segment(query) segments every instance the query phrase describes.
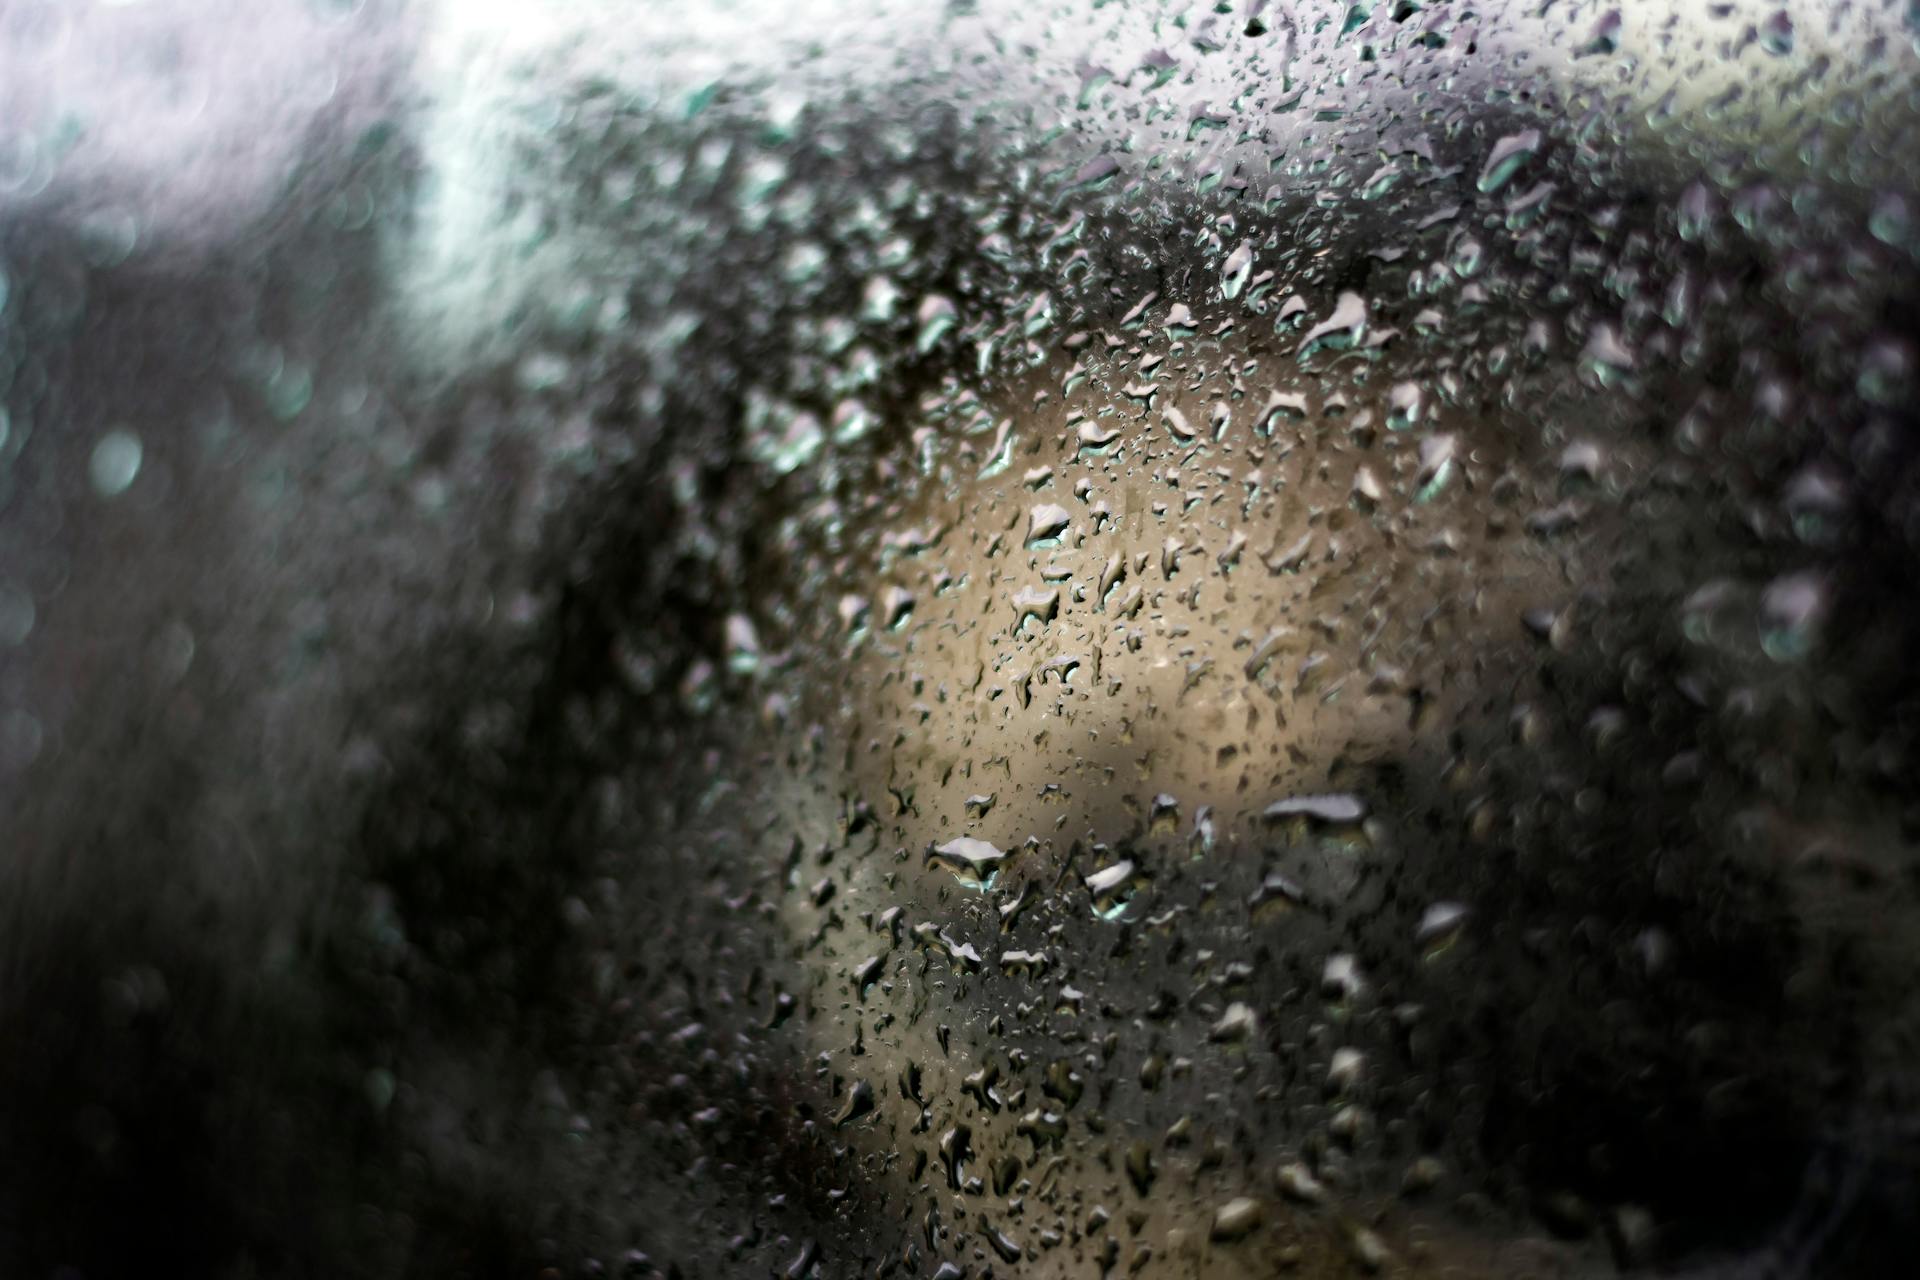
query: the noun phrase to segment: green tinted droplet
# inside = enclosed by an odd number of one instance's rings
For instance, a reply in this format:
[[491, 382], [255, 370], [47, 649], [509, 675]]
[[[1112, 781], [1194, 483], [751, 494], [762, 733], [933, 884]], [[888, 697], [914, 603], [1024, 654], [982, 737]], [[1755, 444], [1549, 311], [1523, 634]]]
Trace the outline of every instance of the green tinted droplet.
[[1113, 921], [1122, 918], [1133, 895], [1136, 884], [1135, 865], [1131, 860], [1122, 860], [1098, 870], [1085, 878], [1086, 886], [1092, 896], [1095, 914], [1102, 920]]
[[299, 415], [311, 401], [313, 388], [311, 372], [303, 365], [288, 364], [281, 367], [265, 386], [265, 397], [269, 409], [280, 421], [288, 421]]
[[1423, 403], [1423, 392], [1419, 382], [1405, 381], [1393, 386], [1389, 392], [1389, 410], [1387, 423], [1390, 430], [1406, 430], [1415, 425], [1421, 418]]
[[737, 674], [750, 674], [758, 668], [760, 660], [760, 644], [751, 620], [742, 614], [733, 614], [727, 618], [725, 628], [727, 647], [727, 663], [730, 670]]
[[[1874, 206], [1869, 218], [1869, 232], [1881, 242], [1893, 247], [1906, 247], [1913, 243], [1913, 219], [1907, 202], [1899, 194], [1889, 194], [1880, 198]], [[4, 279], [0, 277], [0, 309], [4, 309]]]
[[943, 336], [953, 328], [957, 321], [957, 311], [951, 300], [939, 294], [930, 294], [923, 299], [917, 311], [918, 332], [916, 338], [916, 352], [924, 356], [935, 347]]
[[1453, 273], [1463, 279], [1471, 278], [1480, 272], [1484, 257], [1484, 247], [1478, 239], [1470, 236], [1460, 238], [1454, 247], [1450, 263]]
[[1396, 163], [1389, 163], [1382, 166], [1371, 175], [1362, 186], [1360, 192], [1361, 198], [1367, 200], [1376, 200], [1388, 193], [1400, 180], [1404, 175], [1404, 170]]
[[1829, 596], [1824, 582], [1816, 573], [1786, 575], [1769, 585], [1762, 597], [1762, 647], [1769, 656], [1779, 662], [1793, 662], [1805, 658], [1814, 648], [1820, 628], [1829, 611]]
[[1791, 16], [1784, 9], [1775, 12], [1762, 23], [1759, 29], [1760, 45], [1766, 52], [1774, 56], [1787, 56], [1793, 52], [1795, 31]]
[[93, 450], [89, 465], [89, 477], [95, 491], [102, 497], [115, 497], [127, 490], [139, 474], [143, 458], [143, 447], [138, 437], [126, 430], [115, 430], [102, 437]]
[[84, 218], [80, 227], [84, 254], [90, 264], [101, 269], [121, 265], [131, 256], [139, 238], [139, 224], [132, 215], [121, 210], [100, 210]]
[[829, 262], [829, 257], [825, 249], [811, 241], [803, 241], [789, 249], [782, 264], [782, 273], [789, 285], [802, 285], [819, 278]]
[[710, 106], [718, 95], [720, 84], [715, 80], [688, 93], [683, 110], [684, 118], [690, 121], [696, 118]]
[[1297, 352], [1298, 358], [1303, 361], [1322, 350], [1346, 350], [1356, 345], [1364, 334], [1367, 321], [1367, 304], [1364, 298], [1354, 292], [1342, 292], [1338, 297], [1332, 314], [1324, 321], [1307, 332]]
[[1043, 292], [1038, 295], [1027, 309], [1023, 318], [1022, 331], [1026, 336], [1034, 336], [1046, 330], [1052, 324], [1054, 317], [1054, 302], [1050, 292]]
[[1700, 241], [1711, 229], [1714, 216], [1715, 201], [1712, 193], [1703, 182], [1695, 182], [1682, 192], [1678, 205], [1677, 226], [1682, 238], [1691, 241]]
[[1541, 132], [1535, 128], [1499, 139], [1488, 154], [1477, 183], [1478, 190], [1483, 193], [1492, 193], [1504, 186], [1525, 163], [1537, 153], [1541, 145]]
[[1119, 169], [1119, 162], [1110, 154], [1103, 154], [1088, 161], [1075, 172], [1068, 184], [1069, 189], [1086, 188], [1098, 188], [1108, 184]]
[[397, 1091], [397, 1082], [393, 1073], [385, 1068], [374, 1068], [367, 1073], [364, 1083], [365, 1094], [370, 1105], [375, 1112], [384, 1112], [394, 1099]]

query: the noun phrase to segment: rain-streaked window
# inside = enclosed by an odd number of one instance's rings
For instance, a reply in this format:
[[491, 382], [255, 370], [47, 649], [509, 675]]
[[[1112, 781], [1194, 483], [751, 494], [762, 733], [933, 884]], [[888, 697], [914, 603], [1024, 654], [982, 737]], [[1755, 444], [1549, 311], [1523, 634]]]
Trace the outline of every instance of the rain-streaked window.
[[15, 0], [0, 11], [0, 1272], [27, 1277], [1260, 1277], [1907, 1276], [1920, 1180], [1919, 503], [1913, 446], [1920, 381], [1920, 8], [1901, 2], [710, 0]]

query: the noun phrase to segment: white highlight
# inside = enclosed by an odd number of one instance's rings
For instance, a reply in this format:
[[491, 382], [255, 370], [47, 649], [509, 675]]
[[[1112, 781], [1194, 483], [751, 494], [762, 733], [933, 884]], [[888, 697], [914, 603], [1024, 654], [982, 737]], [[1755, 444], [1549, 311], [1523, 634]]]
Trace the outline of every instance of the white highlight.
[[[612, 85], [620, 99], [644, 107], [678, 110], [693, 91], [716, 82], [778, 82], [784, 92], [803, 93], [827, 71], [841, 90], [891, 67], [933, 6], [895, 0], [719, 0], [697, 5], [609, 0], [441, 0], [435, 8], [417, 69], [426, 112], [418, 139], [428, 174], [414, 233], [394, 250], [398, 298], [423, 341], [415, 355], [434, 364], [458, 363], [521, 340], [553, 314], [617, 282], [634, 265], [612, 239], [569, 218], [574, 192], [546, 187], [544, 174], [524, 171], [572, 94], [593, 80]], [[832, 50], [822, 63], [804, 66], [794, 47], [803, 39]]]

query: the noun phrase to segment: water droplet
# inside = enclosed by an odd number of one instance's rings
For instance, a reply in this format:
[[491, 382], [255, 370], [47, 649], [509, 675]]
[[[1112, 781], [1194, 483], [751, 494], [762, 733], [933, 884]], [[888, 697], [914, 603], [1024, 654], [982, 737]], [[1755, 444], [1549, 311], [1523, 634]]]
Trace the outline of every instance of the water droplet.
[[1058, 504], [1040, 504], [1030, 510], [1026, 542], [1029, 547], [1057, 545], [1059, 536], [1071, 523], [1071, 513]]
[[1060, 600], [1060, 592], [1053, 588], [1026, 587], [1014, 593], [1011, 602], [1014, 613], [1013, 631], [1017, 633], [1030, 617], [1044, 624], [1050, 622], [1057, 616]]
[[834, 1128], [840, 1128], [874, 1110], [875, 1103], [874, 1092], [871, 1085], [863, 1079], [855, 1082], [839, 1112], [833, 1118]]
[[1229, 1005], [1210, 1030], [1209, 1039], [1218, 1042], [1240, 1042], [1251, 1037], [1256, 1027], [1256, 1017], [1250, 1006], [1240, 1001]]
[[141, 469], [143, 458], [143, 447], [138, 437], [127, 430], [114, 430], [102, 437], [93, 450], [89, 465], [89, 476], [95, 492], [103, 497], [114, 497], [123, 493], [133, 484]]
[[1618, 9], [1608, 11], [1597, 20], [1586, 38], [1575, 50], [1575, 57], [1602, 56], [1610, 55], [1617, 51], [1623, 22], [1621, 13]]
[[1303, 1163], [1291, 1162], [1280, 1167], [1276, 1172], [1276, 1182], [1283, 1195], [1301, 1204], [1314, 1205], [1322, 1203], [1326, 1197], [1325, 1187]]
[[1331, 793], [1290, 797], [1273, 802], [1263, 812], [1263, 816], [1270, 821], [1302, 816], [1330, 824], [1353, 824], [1365, 819], [1367, 811], [1366, 803], [1355, 795], [1343, 793]]
[[1869, 217], [1869, 229], [1871, 234], [1882, 243], [1898, 248], [1910, 247], [1914, 242], [1914, 219], [1908, 202], [1899, 193], [1887, 193], [1877, 198]]
[[1479, 175], [1477, 186], [1481, 193], [1494, 193], [1504, 186], [1539, 150], [1543, 138], [1538, 129], [1528, 129], [1521, 132], [1501, 138], [1492, 147]]
[[1758, 29], [1761, 47], [1768, 53], [1777, 57], [1790, 56], [1794, 47], [1795, 30], [1792, 18], [1786, 10], [1778, 10], [1763, 21]]
[[962, 835], [928, 849], [927, 858], [928, 863], [946, 867], [963, 886], [985, 892], [991, 888], [1008, 854], [986, 841]]
[[1230, 1242], [1242, 1239], [1258, 1228], [1263, 1218], [1263, 1210], [1259, 1202], [1249, 1197], [1236, 1197], [1218, 1208], [1215, 1213], [1210, 1233], [1211, 1238], [1218, 1242]]
[[1326, 1088], [1329, 1094], [1342, 1095], [1352, 1092], [1360, 1081], [1366, 1065], [1365, 1055], [1358, 1049], [1347, 1046], [1335, 1050], [1330, 1060], [1326, 1080]]
[[1297, 352], [1297, 357], [1303, 361], [1321, 350], [1345, 350], [1357, 345], [1364, 334], [1368, 316], [1367, 301], [1357, 293], [1346, 291], [1339, 294], [1333, 311], [1327, 319], [1307, 332]]
[[1787, 575], [1769, 584], [1761, 598], [1762, 628], [1762, 645], [1768, 655], [1779, 661], [1794, 661], [1805, 657], [1814, 647], [1822, 624], [1830, 610], [1830, 595], [1825, 579], [1818, 573], [1808, 572]]
[[1157, 1176], [1157, 1172], [1151, 1150], [1144, 1141], [1136, 1141], [1129, 1147], [1125, 1159], [1126, 1172], [1136, 1192], [1143, 1197], [1147, 1196]]
[[1237, 298], [1245, 287], [1252, 273], [1254, 262], [1252, 243], [1242, 242], [1227, 258], [1222, 269], [1222, 293], [1229, 300]]
[[1086, 885], [1093, 898], [1095, 912], [1102, 920], [1116, 920], [1122, 915], [1133, 894], [1136, 867], [1132, 860], [1120, 860], [1085, 877]]
[[915, 594], [897, 585], [888, 587], [883, 596], [882, 605], [883, 628], [890, 631], [897, 630], [906, 624], [916, 604]]
[[918, 354], [925, 355], [933, 349], [944, 335], [952, 329], [957, 322], [957, 311], [951, 300], [939, 294], [929, 294], [922, 301], [917, 312], [917, 333], [915, 346]]

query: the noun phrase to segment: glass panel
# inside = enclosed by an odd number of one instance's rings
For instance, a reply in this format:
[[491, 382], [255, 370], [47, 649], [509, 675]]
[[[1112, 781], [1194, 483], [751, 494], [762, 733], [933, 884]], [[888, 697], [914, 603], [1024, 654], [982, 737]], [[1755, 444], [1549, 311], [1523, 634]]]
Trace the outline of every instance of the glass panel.
[[1920, 11], [1910, 5], [865, 0], [703, 4], [346, 0], [18, 0], [0, 11], [0, 1072], [0, 1270], [19, 1276], [676, 1277], [1907, 1275], [1919, 1181], [1915, 738], [1916, 131]]

